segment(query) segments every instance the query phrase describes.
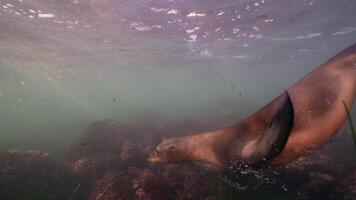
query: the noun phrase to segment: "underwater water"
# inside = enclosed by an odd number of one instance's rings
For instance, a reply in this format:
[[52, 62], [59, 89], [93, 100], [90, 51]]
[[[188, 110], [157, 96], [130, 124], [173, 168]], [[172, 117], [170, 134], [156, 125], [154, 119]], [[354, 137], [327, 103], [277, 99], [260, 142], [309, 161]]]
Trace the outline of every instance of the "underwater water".
[[[353, 199], [356, 195], [356, 152], [348, 123], [328, 143], [286, 167], [259, 170], [251, 168], [220, 172], [211, 172], [193, 164], [152, 166], [146, 163], [146, 156], [162, 139], [226, 127], [242, 119], [257, 110], [305, 75], [345, 48], [356, 42], [356, 0], [134, 0], [0, 0], [0, 200], [8, 199], [207, 199]], [[351, 118], [356, 119], [354, 106], [351, 110]]]

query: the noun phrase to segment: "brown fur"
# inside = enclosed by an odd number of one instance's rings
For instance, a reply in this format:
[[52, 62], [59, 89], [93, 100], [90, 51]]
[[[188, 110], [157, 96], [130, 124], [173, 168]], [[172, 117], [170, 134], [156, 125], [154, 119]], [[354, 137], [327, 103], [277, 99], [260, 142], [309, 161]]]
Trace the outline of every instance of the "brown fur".
[[[355, 99], [356, 91], [356, 43], [337, 55], [313, 71], [305, 77], [293, 85], [287, 90], [293, 103], [294, 111], [294, 122], [293, 127], [287, 142], [282, 152], [272, 159], [269, 163], [276, 165], [287, 163], [297, 158], [315, 146], [323, 143], [329, 140], [345, 122], [346, 118], [346, 113], [341, 101], [345, 101], [348, 107], [351, 108]], [[256, 148], [260, 148], [256, 142], [266, 130], [271, 120], [283, 102], [282, 94], [247, 118], [232, 126], [221, 130], [202, 133], [195, 135], [186, 137], [171, 139], [165, 141], [157, 147], [156, 151], [150, 156], [149, 161], [156, 162], [197, 161], [207, 163], [222, 167], [227, 166], [229, 162], [232, 158], [236, 158], [246, 162], [255, 161], [252, 155]]]

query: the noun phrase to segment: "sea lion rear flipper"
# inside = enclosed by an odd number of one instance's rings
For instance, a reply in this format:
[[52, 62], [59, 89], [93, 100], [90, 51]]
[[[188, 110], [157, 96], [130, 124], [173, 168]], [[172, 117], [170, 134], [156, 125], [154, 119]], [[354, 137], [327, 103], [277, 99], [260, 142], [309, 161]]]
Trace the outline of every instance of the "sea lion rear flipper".
[[261, 137], [257, 143], [256, 147], [257, 149], [257, 154], [255, 159], [255, 163], [267, 161], [278, 155], [283, 149], [289, 137], [293, 124], [294, 116], [294, 112], [292, 103], [289, 95], [286, 91], [283, 95], [285, 99], [282, 105], [279, 109], [276, 114], [272, 119], [265, 133]]

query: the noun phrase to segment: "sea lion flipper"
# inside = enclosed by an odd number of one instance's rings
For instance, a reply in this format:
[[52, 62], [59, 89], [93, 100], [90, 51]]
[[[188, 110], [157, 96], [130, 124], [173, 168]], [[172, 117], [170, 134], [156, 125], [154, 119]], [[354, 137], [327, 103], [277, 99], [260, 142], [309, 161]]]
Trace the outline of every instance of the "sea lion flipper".
[[260, 139], [261, 144], [262, 142], [261, 148], [265, 148], [259, 152], [263, 152], [259, 155], [263, 161], [267, 161], [278, 155], [283, 149], [286, 144], [290, 134], [293, 125], [294, 117], [294, 111], [291, 99], [287, 91], [284, 94], [285, 98], [283, 104], [272, 119], [266, 131]]
[[283, 104], [271, 121], [267, 130], [263, 138], [268, 140], [269, 139], [271, 141], [266, 141], [269, 145], [269, 150], [264, 158], [266, 159], [264, 160], [269, 160], [279, 154], [283, 149], [288, 139], [293, 125], [294, 117], [294, 111], [291, 99], [287, 91], [283, 94], [285, 94], [285, 99]]

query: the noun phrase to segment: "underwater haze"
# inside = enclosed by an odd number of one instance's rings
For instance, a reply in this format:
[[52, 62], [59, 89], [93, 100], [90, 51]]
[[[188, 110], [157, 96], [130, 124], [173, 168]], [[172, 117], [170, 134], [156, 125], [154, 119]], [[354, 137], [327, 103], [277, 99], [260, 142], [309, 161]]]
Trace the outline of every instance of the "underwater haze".
[[[351, 0], [0, 0], [0, 151], [17, 150], [36, 150], [47, 152], [54, 158], [63, 159], [71, 146], [83, 137], [87, 126], [93, 122], [111, 118], [125, 124], [132, 124], [145, 120], [150, 124], [173, 123], [191, 118], [202, 124], [209, 124], [209, 128], [221, 128], [236, 122], [252, 113], [278, 95], [295, 82], [345, 48], [356, 42], [356, 0]], [[350, 130], [341, 136], [346, 140], [351, 140]], [[348, 147], [352, 151], [352, 143], [348, 142]], [[352, 118], [356, 118], [353, 107]], [[146, 137], [143, 129], [141, 137]]]
[[164, 115], [173, 120], [187, 117], [204, 118], [220, 118], [228, 122], [234, 122], [257, 109], [309, 72], [341, 50], [356, 41], [356, 2], [352, 0], [319, 0], [283, 1], [279, 0], [253, 1], [226, 1], [143, 0], [127, 1], [115, 0], [63, 0], [59, 1], [49, 0], [1, 0], [0, 5], [0, 142], [0, 150], [28, 148], [45, 150], [60, 155], [71, 141], [81, 135], [83, 127], [95, 120], [109, 118], [132, 121], [147, 113]]

